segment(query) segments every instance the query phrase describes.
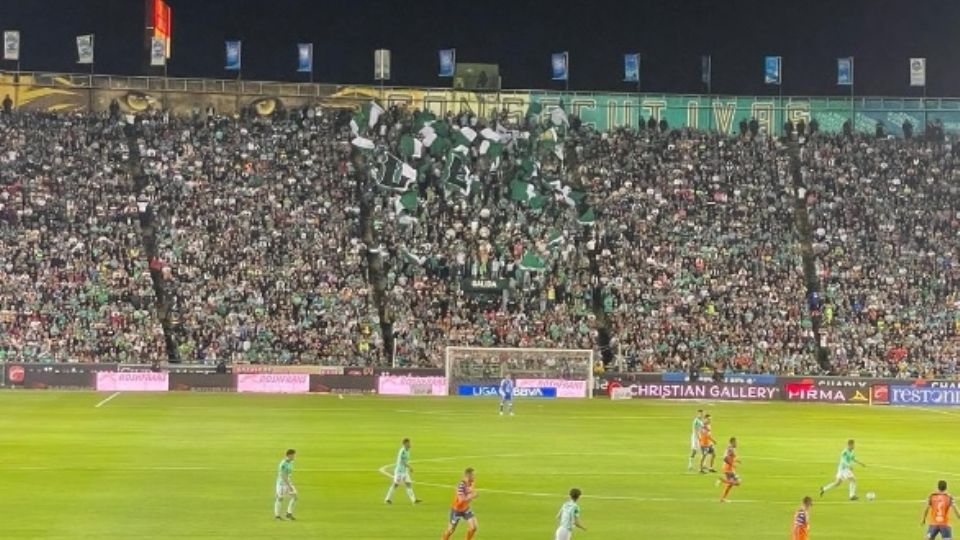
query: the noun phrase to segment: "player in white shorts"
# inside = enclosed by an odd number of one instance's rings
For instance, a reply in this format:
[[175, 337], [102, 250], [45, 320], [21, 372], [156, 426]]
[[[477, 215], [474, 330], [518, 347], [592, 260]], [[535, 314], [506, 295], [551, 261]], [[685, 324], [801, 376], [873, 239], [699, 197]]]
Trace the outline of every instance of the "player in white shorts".
[[703, 425], [703, 417], [704, 413], [702, 409], [697, 411], [697, 415], [693, 421], [691, 439], [691, 453], [688, 460], [688, 471], [693, 471], [694, 459], [700, 451], [701, 449], [699, 438]]
[[820, 496], [823, 496], [825, 492], [840, 486], [844, 481], [848, 481], [848, 496], [850, 500], [857, 500], [856, 489], [856, 479], [852, 469], [854, 463], [864, 467], [866, 466], [855, 458], [855, 441], [850, 438], [846, 448], [842, 451], [835, 481], [822, 487], [820, 491]]
[[292, 449], [286, 451], [285, 457], [280, 463], [278, 467], [278, 474], [276, 482], [276, 496], [274, 508], [275, 519], [280, 520], [284, 518], [281, 515], [282, 502], [285, 497], [289, 497], [289, 500], [285, 517], [289, 520], [294, 520], [293, 512], [298, 496], [297, 491], [292, 482], [293, 464], [295, 457], [296, 451]]
[[570, 540], [572, 536], [574, 528], [578, 528], [585, 531], [587, 529], [579, 522], [580, 510], [578, 504], [578, 500], [581, 495], [581, 491], [576, 488], [572, 488], [569, 493], [570, 499], [563, 504], [557, 516], [559, 524], [555, 534], [555, 540]]
[[410, 501], [415, 504], [421, 502], [416, 496], [412, 487], [412, 480], [410, 474], [413, 470], [409, 463], [410, 456], [411, 442], [409, 438], [404, 438], [400, 449], [397, 456], [392, 482], [385, 497], [385, 504], [392, 504], [392, 497], [394, 490], [403, 484]]

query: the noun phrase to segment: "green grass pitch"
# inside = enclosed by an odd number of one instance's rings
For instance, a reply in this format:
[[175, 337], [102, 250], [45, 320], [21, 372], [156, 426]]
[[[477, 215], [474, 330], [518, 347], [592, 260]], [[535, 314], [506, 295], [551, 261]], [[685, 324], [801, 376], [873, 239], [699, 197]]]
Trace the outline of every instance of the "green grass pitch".
[[[121, 394], [97, 409], [103, 393], [37, 391], [0, 393], [0, 539], [439, 539], [455, 483], [467, 465], [477, 470], [479, 539], [552, 540], [557, 511], [570, 487], [582, 488], [582, 518], [589, 531], [574, 534], [581, 539], [731, 540], [788, 538], [792, 515], [803, 495], [814, 495], [811, 539], [922, 539], [919, 521], [925, 497], [942, 477], [960, 492], [960, 478], [952, 461], [960, 412], [804, 404], [727, 404], [633, 401], [518, 401], [516, 417], [498, 417], [495, 401], [484, 399], [248, 395], [234, 394]], [[743, 486], [733, 491], [733, 504], [719, 505], [715, 478], [686, 472], [691, 416], [702, 405], [713, 414], [716, 439], [739, 437]], [[818, 486], [832, 480], [840, 451], [851, 436], [858, 440], [858, 458], [869, 466], [857, 471], [860, 493], [877, 492], [877, 501], [846, 502], [846, 487], [817, 498]], [[300, 492], [296, 523], [272, 520], [273, 489], [277, 463], [288, 446], [298, 450], [294, 480]], [[400, 489], [389, 507], [382, 503], [389, 480], [380, 470], [392, 462], [403, 436], [413, 439], [412, 459], [417, 495], [425, 501], [414, 508]]]

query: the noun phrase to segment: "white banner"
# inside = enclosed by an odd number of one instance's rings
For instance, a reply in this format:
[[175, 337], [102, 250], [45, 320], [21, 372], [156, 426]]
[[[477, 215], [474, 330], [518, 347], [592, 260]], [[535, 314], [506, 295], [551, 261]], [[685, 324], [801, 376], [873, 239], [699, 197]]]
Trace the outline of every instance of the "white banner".
[[150, 66], [164, 66], [166, 63], [166, 40], [161, 37], [153, 37], [151, 40], [151, 55]]
[[94, 34], [90, 34], [86, 35], [77, 36], [76, 41], [77, 45], [78, 63], [81, 64], [94, 64]]
[[379, 81], [382, 80], [390, 80], [391, 76], [391, 51], [386, 49], [375, 50], [375, 62], [374, 79]]
[[924, 87], [926, 84], [926, 58], [911, 58], [909, 64], [910, 86], [915, 87]]
[[4, 43], [3, 56], [4, 60], [8, 60], [19, 61], [20, 45], [20, 35], [19, 31], [4, 31]]

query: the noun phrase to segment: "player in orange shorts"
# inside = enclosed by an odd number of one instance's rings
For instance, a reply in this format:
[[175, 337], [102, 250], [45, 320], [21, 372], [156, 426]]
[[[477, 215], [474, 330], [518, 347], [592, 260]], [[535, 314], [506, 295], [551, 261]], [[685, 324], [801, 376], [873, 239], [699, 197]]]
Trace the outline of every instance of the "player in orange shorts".
[[808, 532], [810, 524], [809, 511], [812, 505], [812, 497], [806, 496], [802, 501], [802, 505], [795, 513], [792, 527], [791, 540], [808, 540]]
[[449, 540], [451, 536], [455, 531], [458, 524], [461, 519], [465, 520], [469, 526], [465, 537], [466, 540], [471, 540], [476, 533], [478, 528], [476, 519], [470, 507], [471, 501], [475, 499], [477, 495], [473, 488], [474, 480], [474, 468], [466, 468], [464, 476], [458, 484], [451, 508], [449, 518], [449, 523], [447, 528], [442, 535], [442, 540]]
[[[704, 422], [701, 428], [699, 436], [702, 456], [701, 458], [700, 469], [701, 474], [716, 472], [714, 468], [715, 450], [715, 441], [712, 436], [712, 422], [711, 415], [707, 414], [704, 418]], [[709, 455], [709, 465], [706, 467], [706, 460]]]
[[931, 519], [926, 536], [926, 540], [935, 540], [938, 536], [943, 540], [952, 540], [952, 530], [950, 524], [950, 511], [953, 510], [954, 514], [960, 517], [960, 512], [957, 507], [953, 498], [947, 491], [947, 482], [941, 479], [938, 483], [938, 490], [929, 496], [927, 505], [924, 512], [921, 524], [926, 524], [926, 520], [929, 514]]
[[724, 484], [724, 489], [721, 497], [720, 502], [727, 502], [726, 498], [729, 494], [732, 488], [740, 485], [740, 480], [735, 471], [735, 467], [739, 460], [736, 453], [737, 441], [736, 437], [731, 437], [723, 461], [723, 477], [717, 482]]

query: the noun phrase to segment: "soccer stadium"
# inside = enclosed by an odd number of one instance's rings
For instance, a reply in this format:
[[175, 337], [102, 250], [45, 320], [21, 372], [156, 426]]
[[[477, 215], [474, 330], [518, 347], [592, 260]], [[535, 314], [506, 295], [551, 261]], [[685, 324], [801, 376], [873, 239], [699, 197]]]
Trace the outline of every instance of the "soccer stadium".
[[[0, 539], [623, 539], [951, 539], [960, 479], [952, 447], [960, 420], [960, 159], [960, 97], [960, 76], [951, 67], [960, 52], [945, 36], [960, 22], [960, 4], [735, 1], [723, 6], [693, 0], [475, 6], [420, 3], [190, 0], [23, 0], [0, 9], [3, 53], [0, 68]], [[924, 38], [899, 44], [889, 33]]]

